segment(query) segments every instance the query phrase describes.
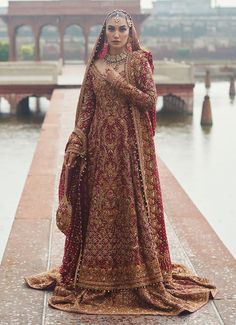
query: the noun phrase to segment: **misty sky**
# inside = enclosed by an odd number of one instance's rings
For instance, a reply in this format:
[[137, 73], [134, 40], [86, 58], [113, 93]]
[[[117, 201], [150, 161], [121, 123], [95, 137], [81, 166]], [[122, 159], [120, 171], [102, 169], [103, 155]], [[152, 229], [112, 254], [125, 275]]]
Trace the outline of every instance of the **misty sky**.
[[[220, 6], [236, 6], [236, 0], [212, 0], [212, 4]], [[153, 0], [141, 0], [141, 3], [143, 7], [151, 7], [152, 5]]]
[[[212, 0], [212, 3], [215, 4], [215, 3], [219, 6], [236, 6], [236, 0]], [[141, 3], [143, 7], [151, 7], [152, 5], [153, 0], [141, 0]], [[0, 6], [7, 6], [8, 2], [8, 0], [0, 0]]]

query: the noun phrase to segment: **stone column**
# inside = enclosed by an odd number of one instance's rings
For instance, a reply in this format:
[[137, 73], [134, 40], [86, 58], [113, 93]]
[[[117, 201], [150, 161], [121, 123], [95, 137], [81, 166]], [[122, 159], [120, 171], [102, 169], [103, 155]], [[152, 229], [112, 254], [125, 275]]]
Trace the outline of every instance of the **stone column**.
[[41, 110], [40, 103], [40, 97], [36, 97], [35, 100], [36, 98], [36, 114], [40, 114]]
[[13, 116], [14, 115], [17, 113], [17, 106], [18, 102], [17, 99], [17, 95], [13, 93], [11, 94], [10, 94], [4, 97], [8, 100], [8, 101], [10, 105], [10, 112]]
[[40, 33], [41, 32], [37, 31], [35, 33], [35, 51], [34, 55], [35, 57], [35, 61], [40, 61]]
[[212, 126], [212, 114], [211, 107], [210, 98], [207, 94], [204, 98], [203, 106], [202, 107], [201, 124], [203, 126]]
[[11, 61], [16, 61], [16, 43], [15, 32], [15, 28], [12, 24], [10, 19], [8, 25], [8, 30], [9, 46], [9, 55], [8, 60]]
[[85, 45], [84, 60], [86, 64], [88, 62], [89, 50], [88, 45], [89, 47], [89, 35], [90, 29], [89, 27], [85, 27], [81, 30], [83, 30], [83, 34], [85, 39]]
[[59, 26], [60, 40], [60, 59], [62, 59], [63, 65], [65, 60], [64, 45], [64, 35], [65, 31], [63, 27]]
[[230, 97], [235, 97], [236, 93], [235, 86], [235, 81], [234, 76], [231, 76], [230, 79], [230, 86], [229, 93]]

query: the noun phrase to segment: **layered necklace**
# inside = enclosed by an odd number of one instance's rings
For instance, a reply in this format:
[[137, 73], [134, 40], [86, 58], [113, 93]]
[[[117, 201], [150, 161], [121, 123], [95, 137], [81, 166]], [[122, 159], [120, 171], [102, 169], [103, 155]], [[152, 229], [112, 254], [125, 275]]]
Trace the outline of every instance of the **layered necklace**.
[[120, 54], [114, 55], [106, 54], [104, 58], [105, 61], [108, 66], [112, 66], [113, 69], [117, 71], [118, 70], [120, 65], [126, 61], [128, 54], [129, 53], [123, 52]]

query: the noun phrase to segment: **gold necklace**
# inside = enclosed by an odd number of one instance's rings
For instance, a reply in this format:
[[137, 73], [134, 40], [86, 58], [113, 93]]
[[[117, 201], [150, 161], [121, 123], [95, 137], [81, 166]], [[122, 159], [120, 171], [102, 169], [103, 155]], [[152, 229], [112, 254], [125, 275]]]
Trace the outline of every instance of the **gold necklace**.
[[114, 55], [106, 54], [104, 58], [104, 59], [107, 65], [111, 65], [114, 69], [115, 70], [117, 71], [119, 67], [127, 58], [128, 54], [126, 52], [122, 52], [121, 54]]

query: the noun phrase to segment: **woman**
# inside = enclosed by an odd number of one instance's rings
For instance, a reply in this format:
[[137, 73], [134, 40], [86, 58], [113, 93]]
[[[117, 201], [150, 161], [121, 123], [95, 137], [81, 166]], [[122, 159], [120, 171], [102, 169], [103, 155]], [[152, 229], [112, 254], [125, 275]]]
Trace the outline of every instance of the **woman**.
[[64, 257], [60, 268], [25, 278], [29, 286], [36, 289], [55, 288], [49, 304], [54, 307], [66, 311], [99, 314], [135, 314], [176, 315], [185, 311], [192, 312], [198, 309], [216, 294], [216, 288], [205, 279], [192, 275], [184, 266], [171, 264], [165, 227], [161, 193], [154, 146], [156, 90], [152, 75], [153, 65], [151, 54], [141, 49], [136, 34], [133, 22], [129, 14], [121, 10], [115, 10], [107, 16], [87, 67], [77, 109], [75, 127], [66, 146], [64, 163], [61, 174], [59, 189], [59, 206], [57, 212], [57, 225], [66, 235]]

